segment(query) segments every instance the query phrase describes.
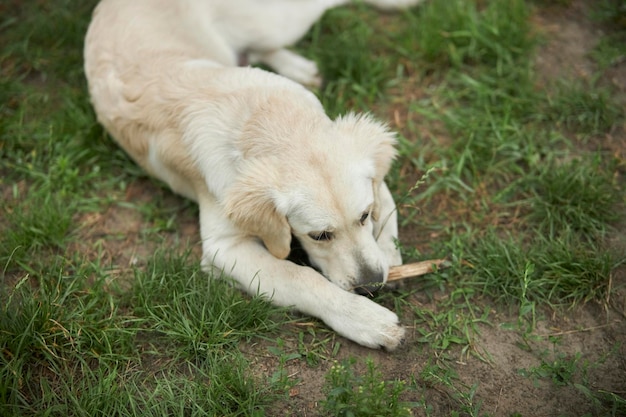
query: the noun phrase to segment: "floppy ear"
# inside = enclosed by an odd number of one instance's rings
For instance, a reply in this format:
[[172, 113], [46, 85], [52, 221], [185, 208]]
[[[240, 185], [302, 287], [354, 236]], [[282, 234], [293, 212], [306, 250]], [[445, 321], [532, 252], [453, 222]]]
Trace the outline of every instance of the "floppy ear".
[[373, 166], [372, 184], [374, 196], [374, 205], [371, 214], [374, 220], [378, 220], [380, 213], [379, 189], [397, 153], [395, 147], [397, 140], [394, 132], [390, 131], [387, 125], [377, 121], [367, 114], [358, 114], [351, 113], [334, 121], [339, 128], [345, 132], [350, 137], [357, 152], [364, 156], [366, 161], [369, 160]]
[[277, 183], [272, 180], [276, 177], [269, 174], [272, 169], [261, 163], [248, 163], [241, 176], [228, 192], [224, 201], [224, 208], [227, 215], [232, 222], [246, 233], [260, 238], [270, 253], [277, 258], [284, 259], [289, 255], [291, 239], [291, 229], [285, 216], [278, 211], [272, 195], [273, 188]]

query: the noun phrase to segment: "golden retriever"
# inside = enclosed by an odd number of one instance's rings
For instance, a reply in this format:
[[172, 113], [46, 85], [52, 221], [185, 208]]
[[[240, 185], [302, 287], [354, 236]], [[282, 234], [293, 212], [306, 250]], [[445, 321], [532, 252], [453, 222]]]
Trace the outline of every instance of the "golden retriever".
[[[402, 263], [395, 241], [397, 229], [394, 201], [383, 180], [395, 155], [395, 134], [369, 116], [350, 114], [331, 121], [314, 94], [302, 86], [320, 84], [316, 64], [284, 48], [297, 41], [326, 10], [348, 0], [104, 0], [96, 7], [85, 41], [85, 69], [91, 99], [99, 121], [127, 153], [150, 174], [167, 183], [172, 190], [199, 203], [204, 269], [214, 268], [232, 277], [244, 290], [270, 298], [276, 305], [289, 306], [320, 319], [341, 335], [367, 347], [393, 349], [401, 343], [405, 332], [395, 313], [352, 291], [359, 288], [373, 288], [386, 282], [389, 266]], [[292, 235], [300, 241], [314, 269], [287, 261]], [[410, 6], [420, 0], [370, 0], [381, 8]], [[281, 75], [250, 67], [237, 67], [243, 55], [250, 62], [264, 62]]]

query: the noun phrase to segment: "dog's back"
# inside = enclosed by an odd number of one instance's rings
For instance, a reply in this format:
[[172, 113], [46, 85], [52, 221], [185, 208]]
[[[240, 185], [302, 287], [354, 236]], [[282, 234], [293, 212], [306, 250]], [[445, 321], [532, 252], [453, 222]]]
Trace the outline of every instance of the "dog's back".
[[[196, 192], [189, 187], [189, 180], [202, 177], [194, 162], [192, 145], [182, 139], [198, 129], [188, 125], [189, 120], [202, 120], [202, 133], [212, 141], [203, 140], [204, 153], [211, 154], [210, 149], [222, 149], [235, 146], [233, 138], [239, 136], [248, 115], [267, 101], [269, 96], [281, 97], [292, 103], [304, 103], [309, 111], [323, 112], [319, 102], [311, 92], [296, 84], [274, 74], [254, 68], [236, 68], [236, 55], [220, 34], [213, 33], [210, 24], [218, 11], [212, 9], [211, 1], [189, 0], [104, 0], [96, 9], [85, 40], [85, 70], [92, 102], [99, 120], [128, 154], [149, 173], [166, 182], [176, 191], [192, 199], [196, 199]], [[210, 164], [226, 173], [237, 168], [224, 163], [223, 158]]]
[[203, 2], [192, 0], [178, 1], [162, 0], [103, 0], [96, 8], [85, 40], [85, 70], [92, 98], [98, 114], [108, 112], [125, 104], [119, 101], [122, 97], [132, 102], [145, 90], [147, 85], [167, 76], [169, 72], [178, 71], [177, 65], [187, 60], [208, 58], [217, 65], [234, 65], [237, 61], [228, 48], [220, 47], [219, 36], [211, 36], [210, 28], [199, 15], [210, 16], [210, 2]]

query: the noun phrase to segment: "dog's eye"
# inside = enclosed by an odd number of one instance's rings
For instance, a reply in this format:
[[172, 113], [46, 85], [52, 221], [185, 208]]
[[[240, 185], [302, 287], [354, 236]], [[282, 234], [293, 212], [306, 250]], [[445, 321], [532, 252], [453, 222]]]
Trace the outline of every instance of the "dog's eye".
[[360, 219], [360, 224], [363, 225], [364, 225], [369, 216], [369, 212], [364, 212]]
[[319, 241], [328, 241], [333, 239], [333, 233], [328, 231], [325, 231], [321, 232], [317, 232], [309, 233], [309, 237], [314, 240]]

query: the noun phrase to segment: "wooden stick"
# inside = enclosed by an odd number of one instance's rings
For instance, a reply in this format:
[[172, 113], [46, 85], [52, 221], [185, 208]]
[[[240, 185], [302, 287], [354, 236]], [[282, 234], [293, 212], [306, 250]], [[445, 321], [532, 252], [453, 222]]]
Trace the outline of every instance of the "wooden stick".
[[439, 268], [445, 267], [445, 259], [435, 259], [396, 266], [391, 266], [388, 277], [388, 282], [428, 274]]

